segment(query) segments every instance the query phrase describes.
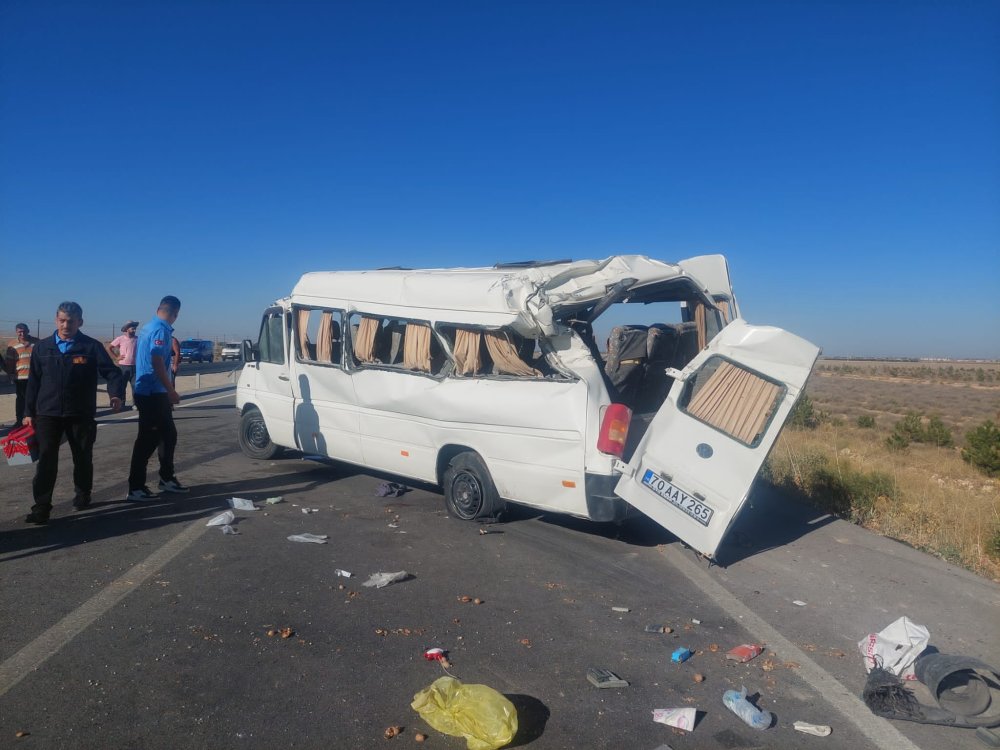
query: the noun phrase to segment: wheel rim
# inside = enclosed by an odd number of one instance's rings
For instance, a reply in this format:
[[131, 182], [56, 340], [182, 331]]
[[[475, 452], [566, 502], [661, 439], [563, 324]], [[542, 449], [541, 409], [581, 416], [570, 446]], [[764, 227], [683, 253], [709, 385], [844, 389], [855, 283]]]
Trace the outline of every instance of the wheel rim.
[[251, 419], [245, 431], [246, 442], [252, 447], [259, 450], [264, 450], [268, 448], [270, 444], [269, 434], [268, 434], [265, 423], [262, 419]]
[[465, 519], [474, 518], [481, 508], [483, 499], [482, 485], [476, 476], [468, 472], [462, 471], [456, 475], [452, 482], [451, 489], [451, 494], [457, 513]]

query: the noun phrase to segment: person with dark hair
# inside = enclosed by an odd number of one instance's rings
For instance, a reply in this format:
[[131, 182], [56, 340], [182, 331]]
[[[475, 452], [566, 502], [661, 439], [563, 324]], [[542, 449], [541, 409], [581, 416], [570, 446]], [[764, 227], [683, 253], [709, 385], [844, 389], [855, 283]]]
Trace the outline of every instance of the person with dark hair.
[[178, 317], [181, 304], [179, 298], [169, 295], [161, 299], [156, 314], [140, 331], [136, 351], [136, 381], [134, 387], [135, 403], [139, 413], [139, 426], [131, 457], [126, 500], [139, 502], [154, 499], [158, 496], [146, 486], [147, 463], [159, 446], [159, 489], [164, 492], [185, 493], [189, 490], [175, 477], [174, 458], [177, 436], [172, 414], [172, 406], [179, 403], [180, 399], [170, 374], [173, 356], [172, 345], [173, 325]]
[[112, 411], [120, 411], [124, 390], [121, 373], [112, 361], [102, 343], [80, 332], [83, 322], [82, 309], [77, 302], [63, 302], [57, 307], [55, 335], [41, 340], [34, 346], [30, 361], [24, 424], [34, 428], [38, 446], [38, 461], [32, 486], [34, 503], [25, 522], [40, 525], [48, 523], [52, 505], [52, 496], [57, 476], [60, 443], [65, 433], [73, 455], [75, 495], [72, 504], [79, 510], [90, 505], [93, 480], [93, 446], [98, 432], [95, 420], [98, 376], [105, 377]]
[[15, 385], [15, 413], [16, 421], [13, 428], [21, 427], [23, 423], [31, 352], [38, 339], [30, 335], [30, 329], [26, 323], [18, 323], [15, 328], [16, 334], [16, 339], [10, 342], [5, 353], [4, 368]]

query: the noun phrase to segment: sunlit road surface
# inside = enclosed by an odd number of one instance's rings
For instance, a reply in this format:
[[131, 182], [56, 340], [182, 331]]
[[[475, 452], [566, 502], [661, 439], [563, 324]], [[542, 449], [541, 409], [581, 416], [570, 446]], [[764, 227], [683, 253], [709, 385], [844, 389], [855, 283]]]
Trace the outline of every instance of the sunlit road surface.
[[[102, 416], [95, 454], [95, 504], [83, 513], [72, 512], [71, 456], [64, 445], [53, 521], [45, 528], [27, 527], [32, 467], [0, 467], [0, 746], [108, 748], [383, 748], [386, 727], [404, 727], [393, 743], [412, 744], [417, 731], [429, 735], [424, 747], [465, 748], [464, 740], [435, 732], [409, 707], [415, 693], [445, 673], [422, 652], [432, 646], [448, 650], [452, 674], [467, 683], [485, 683], [508, 696], [518, 708], [520, 729], [512, 746], [568, 748], [978, 748], [973, 731], [878, 720], [858, 700], [865, 677], [855, 642], [904, 614], [929, 628], [933, 646], [997, 663], [1000, 652], [1000, 588], [935, 559], [847, 524], [759, 493], [720, 554], [721, 566], [710, 566], [653, 524], [639, 518], [619, 528], [520, 510], [487, 527], [448, 518], [435, 487], [417, 487], [398, 499], [374, 496], [384, 478], [291, 452], [274, 461], [252, 461], [238, 452], [232, 387], [187, 394], [176, 414], [179, 432], [178, 475], [193, 491], [140, 505], [121, 502], [135, 430], [135, 412]], [[744, 684], [777, 719], [768, 731], [752, 730], [724, 708], [721, 693]], [[699, 722], [689, 734], [651, 721], [653, 708], [695, 707]], [[260, 511], [236, 511], [235, 536], [204, 525], [235, 497], [254, 499]], [[597, 690], [586, 681], [587, 667], [607, 667], [631, 684], [626, 688]], [[766, 643], [765, 653], [745, 666], [724, 660], [724, 651], [745, 641]], [[380, 589], [361, 586], [372, 573], [406, 571], [411, 579]], [[832, 726], [832, 736], [817, 739], [792, 730], [796, 720]], [[286, 537], [305, 532], [329, 536], [327, 545], [293, 543]], [[682, 665], [670, 661], [678, 646], [696, 653]], [[670, 626], [670, 635], [644, 633], [650, 623]], [[156, 484], [156, 459], [151, 460], [150, 484]]]

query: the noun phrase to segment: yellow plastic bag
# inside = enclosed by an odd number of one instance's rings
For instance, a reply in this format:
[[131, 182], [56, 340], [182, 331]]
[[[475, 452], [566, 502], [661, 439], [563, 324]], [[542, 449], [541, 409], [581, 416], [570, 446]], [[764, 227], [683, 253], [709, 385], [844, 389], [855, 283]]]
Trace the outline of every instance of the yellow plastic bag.
[[518, 725], [516, 709], [510, 701], [494, 689], [480, 684], [465, 684], [451, 677], [444, 676], [416, 694], [411, 706], [433, 728], [445, 734], [466, 737], [468, 750], [496, 750], [510, 743], [516, 734]]

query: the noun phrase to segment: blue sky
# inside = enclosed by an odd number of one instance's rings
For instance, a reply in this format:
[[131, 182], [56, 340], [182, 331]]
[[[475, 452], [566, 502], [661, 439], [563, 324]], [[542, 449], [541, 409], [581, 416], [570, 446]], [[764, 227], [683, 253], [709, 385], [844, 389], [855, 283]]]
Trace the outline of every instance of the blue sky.
[[1000, 2], [905, 0], [850, 2], [211, 2], [60, 2], [5, 0], [0, 10], [0, 331], [18, 321], [50, 321], [60, 300], [75, 299], [85, 307], [85, 331], [104, 338], [127, 318], [147, 319], [163, 293], [181, 297], [180, 335], [243, 337], [255, 333], [262, 308], [288, 292], [301, 272], [386, 266], [488, 265], [501, 260], [641, 253], [669, 261], [716, 251], [727, 255], [743, 314], [750, 322], [778, 325], [812, 340], [832, 355], [1000, 357]]

